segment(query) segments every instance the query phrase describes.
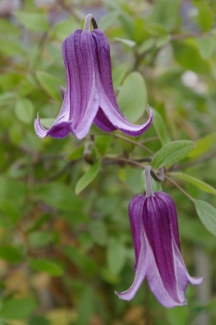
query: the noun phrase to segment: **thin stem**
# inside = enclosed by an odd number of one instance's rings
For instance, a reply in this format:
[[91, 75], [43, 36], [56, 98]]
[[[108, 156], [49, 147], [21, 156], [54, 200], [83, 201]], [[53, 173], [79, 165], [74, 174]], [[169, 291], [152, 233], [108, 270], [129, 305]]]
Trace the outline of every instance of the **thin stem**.
[[155, 141], [159, 140], [159, 137], [157, 136], [153, 136], [155, 137], [150, 137], [146, 139], [141, 140], [141, 143], [145, 143], [153, 141]]
[[150, 154], [153, 155], [154, 153], [149, 149], [145, 146], [141, 144], [140, 143], [128, 138], [118, 134], [117, 134], [112, 135], [117, 138], [119, 138], [135, 145], [141, 148], [146, 151]]
[[181, 192], [185, 194], [185, 196], [187, 196], [194, 204], [194, 200], [182, 187], [171, 178], [167, 176], [165, 176], [165, 178], [175, 185]]
[[149, 197], [153, 195], [153, 193], [151, 181], [151, 168], [152, 170], [151, 165], [150, 167], [149, 165], [145, 167], [145, 174], [146, 190], [146, 197]]
[[170, 171], [173, 170], [171, 171], [176, 171], [188, 168], [194, 166], [195, 166], [211, 159], [215, 158], [216, 156], [216, 152], [214, 152], [209, 154], [208, 154], [194, 161], [191, 161], [183, 164], [175, 165], [171, 168], [170, 167]]
[[197, 33], [193, 33], [177, 34], [171, 35], [171, 40], [175, 41], [176, 40], [180, 40], [188, 38], [195, 37], [195, 38], [198, 37], [202, 36], [204, 34], [201, 32]]
[[88, 14], [85, 19], [84, 26], [83, 30], [86, 31], [90, 31], [90, 24], [91, 22], [94, 29], [98, 29], [98, 26], [96, 21], [92, 14]]
[[[106, 157], [103, 161], [103, 163], [105, 163], [109, 162], [109, 159], [112, 163], [117, 164], [119, 164], [121, 162], [125, 162], [125, 163], [139, 167], [143, 169], [145, 168], [145, 166], [137, 161], [132, 160], [125, 158], [120, 157], [114, 158], [110, 157]], [[146, 160], [147, 161], [149, 161], [147, 157]], [[144, 162], [144, 159], [143, 160]]]

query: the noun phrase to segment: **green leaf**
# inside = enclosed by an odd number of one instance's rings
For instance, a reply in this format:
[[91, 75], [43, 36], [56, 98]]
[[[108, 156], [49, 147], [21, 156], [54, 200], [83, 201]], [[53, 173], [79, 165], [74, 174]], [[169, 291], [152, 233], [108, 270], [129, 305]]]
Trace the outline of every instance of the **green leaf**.
[[38, 315], [34, 315], [29, 321], [29, 325], [51, 325], [50, 321], [43, 317]]
[[132, 48], [133, 47], [136, 45], [136, 42], [133, 41], [128, 39], [118, 38], [120, 37], [115, 37], [115, 40], [119, 41], [119, 42], [124, 44]]
[[192, 184], [201, 190], [206, 192], [209, 193], [216, 195], [216, 189], [214, 188], [210, 185], [198, 179], [187, 174], [186, 174], [179, 172], [172, 172], [168, 174], [178, 178], [179, 178], [188, 182]]
[[160, 140], [163, 145], [169, 142], [170, 142], [169, 136], [168, 135], [166, 126], [162, 117], [156, 110], [151, 108], [153, 112], [153, 125], [158, 136]]
[[64, 272], [63, 268], [57, 263], [56, 262], [44, 259], [30, 259], [29, 262], [30, 265], [33, 270], [47, 273], [52, 276], [61, 276]]
[[80, 159], [82, 157], [84, 149], [84, 145], [82, 145], [78, 147], [67, 157], [67, 161], [68, 160], [72, 161]]
[[29, 100], [24, 98], [22, 99], [18, 99], [18, 101], [16, 103], [15, 109], [15, 113], [17, 117], [21, 122], [28, 123], [28, 124], [32, 122], [34, 113], [34, 108], [32, 102]]
[[46, 18], [46, 17], [45, 13], [33, 13], [20, 11], [16, 11], [14, 14], [14, 15], [21, 24], [28, 29], [32, 30], [33, 31], [47, 31], [49, 28], [49, 24]]
[[40, 84], [45, 91], [54, 99], [61, 102], [60, 93], [61, 80], [52, 75], [48, 74], [47, 72], [37, 71], [36, 74], [36, 76]]
[[171, 38], [171, 37], [170, 35], [166, 35], [162, 37], [159, 37], [155, 44], [156, 47], [159, 48], [166, 45], [166, 44], [170, 42]]
[[76, 184], [75, 189], [75, 193], [78, 194], [82, 191], [94, 180], [98, 173], [100, 168], [100, 161], [98, 161], [89, 168], [87, 172], [83, 175], [81, 177]]
[[201, 37], [196, 41], [198, 41], [198, 45], [200, 54], [203, 59], [209, 59], [212, 54], [213, 54], [215, 46], [215, 42], [214, 38], [208, 35], [205, 35]]
[[146, 108], [147, 98], [147, 92], [144, 80], [140, 73], [136, 72], [133, 72], [128, 75], [124, 81], [123, 85], [121, 86], [120, 91], [118, 97], [118, 102], [122, 112], [130, 122], [134, 122], [136, 121], [143, 115]]
[[108, 135], [97, 135], [95, 138], [95, 144], [100, 153], [100, 154], [104, 155], [109, 148], [113, 141], [113, 137]]
[[1, 19], [0, 22], [0, 30], [4, 32], [0, 35], [2, 36], [4, 36], [2, 35], [7, 36], [11, 34], [12, 35], [17, 37], [21, 32], [14, 23], [11, 23], [13, 22], [8, 20], [10, 19]]
[[19, 209], [17, 202], [14, 201], [9, 198], [1, 199], [0, 200], [0, 211], [3, 216], [4, 214], [8, 221], [10, 221], [14, 226], [19, 219], [21, 213], [22, 215], [22, 213]]
[[22, 259], [23, 257], [20, 250], [16, 247], [14, 246], [8, 245], [6, 246], [0, 246], [0, 257], [5, 260], [11, 263], [19, 263]]
[[20, 56], [24, 56], [26, 53], [26, 48], [24, 44], [23, 44], [19, 41], [15, 39], [5, 39], [0, 41], [4, 43], [4, 46], [0, 47], [0, 52], [5, 56], [16, 56], [16, 57], [20, 55]]
[[107, 249], [107, 262], [109, 271], [114, 275], [118, 275], [120, 273], [124, 266], [126, 261], [126, 254], [124, 246], [118, 241], [113, 238], [109, 241]]
[[216, 133], [211, 133], [200, 139], [196, 142], [196, 147], [189, 153], [189, 157], [194, 158], [198, 157], [202, 155], [209, 150], [210, 147], [215, 143], [216, 139]]
[[203, 31], [205, 32], [209, 31], [212, 27], [214, 22], [214, 18], [213, 13], [210, 7], [207, 2], [208, 1], [201, 1], [198, 5], [199, 12], [198, 15], [198, 21]]
[[54, 38], [55, 38], [61, 41], [64, 41], [67, 36], [73, 32], [71, 31], [73, 31], [79, 28], [79, 24], [73, 19], [69, 19], [58, 22], [56, 25], [55, 25], [52, 31]]
[[170, 31], [175, 28], [179, 20], [180, 1], [178, 0], [171, 0], [173, 1], [167, 0], [159, 0], [161, 1], [156, 1], [152, 7], [152, 11], [149, 17], [150, 22], [157, 23], [162, 25], [169, 31]]
[[54, 242], [56, 236], [54, 232], [50, 231], [49, 232], [41, 231], [37, 231], [30, 233], [28, 237], [28, 241], [29, 247], [34, 247], [32, 248], [41, 247], [45, 247], [50, 244]]
[[179, 140], [181, 141], [177, 141], [171, 142], [165, 145], [153, 156], [152, 162], [152, 166], [155, 170], [156, 169], [160, 167], [165, 166], [169, 164], [172, 164], [186, 157], [193, 149], [195, 145], [195, 143], [191, 141], [185, 140]]
[[177, 325], [182, 324], [180, 325], [185, 325], [188, 323], [189, 313], [189, 308], [185, 308], [177, 307], [174, 309], [167, 309], [165, 310], [168, 322], [169, 325]]
[[[182, 67], [188, 70], [191, 70], [197, 73], [202, 74], [207, 74], [211, 72], [209, 62], [203, 59], [200, 54], [197, 45], [197, 43], [192, 43], [192, 44], [184, 42], [177, 42], [173, 43], [173, 47], [176, 60]], [[190, 59], [193, 58], [193, 60]]]
[[146, 52], [152, 48], [153, 47], [154, 47], [156, 41], [155, 38], [150, 38], [146, 40], [139, 46], [138, 51], [139, 54], [142, 54]]
[[86, 286], [81, 295], [78, 302], [77, 310], [77, 314], [78, 316], [76, 321], [76, 325], [80, 325], [89, 324], [89, 321], [94, 312], [94, 303], [95, 293], [91, 291], [89, 287], [87, 286]]
[[105, 15], [100, 19], [99, 24], [100, 29], [104, 31], [110, 27], [111, 26], [118, 21], [118, 19], [120, 12], [117, 10], [113, 11], [111, 11]]
[[65, 212], [75, 213], [80, 208], [81, 202], [80, 198], [75, 195], [70, 187], [65, 185], [58, 182], [49, 182], [49, 184], [45, 184], [36, 186], [35, 185], [34, 194], [35, 199], [40, 200], [46, 204], [56, 209], [58, 209]]
[[34, 298], [28, 297], [30, 298], [15, 299], [13, 298], [8, 300], [4, 302], [0, 311], [0, 316], [7, 319], [22, 319], [26, 318], [37, 308], [37, 304]]
[[128, 63], [126, 64], [127, 63], [123, 63], [115, 67], [112, 71], [113, 85], [114, 89], [115, 89], [121, 84], [127, 73], [129, 68], [128, 67]]
[[6, 177], [0, 176], [0, 200], [4, 199], [8, 199], [12, 202], [16, 202], [16, 203], [25, 201], [27, 192], [27, 186], [24, 182], [13, 180], [6, 179], [8, 178]]
[[203, 224], [209, 232], [216, 236], [216, 210], [213, 206], [208, 203], [204, 201], [199, 200], [195, 200], [195, 205], [197, 213], [199, 217]]

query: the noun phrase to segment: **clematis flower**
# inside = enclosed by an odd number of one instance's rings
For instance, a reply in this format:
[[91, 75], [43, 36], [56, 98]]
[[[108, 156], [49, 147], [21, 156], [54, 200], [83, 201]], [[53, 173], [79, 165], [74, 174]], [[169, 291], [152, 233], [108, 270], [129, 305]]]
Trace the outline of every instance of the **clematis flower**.
[[199, 285], [202, 281], [204, 277], [194, 278], [189, 275], [185, 265], [180, 251], [180, 247], [177, 218], [176, 210], [174, 202], [170, 196], [163, 192], [157, 192], [153, 193], [151, 191], [145, 195], [137, 195], [130, 201], [129, 208], [129, 216], [135, 252], [135, 276], [134, 281], [130, 288], [124, 292], [116, 292], [119, 298], [126, 300], [131, 300], [135, 295], [143, 281], [146, 278], [152, 292], [160, 303], [167, 308], [171, 308], [177, 306], [186, 305], [185, 295], [185, 291], [189, 282], [193, 285]]
[[[66, 89], [60, 113], [51, 128], [47, 130], [41, 125], [39, 115], [35, 121], [34, 126], [37, 135], [42, 138], [48, 135], [54, 138], [62, 138], [68, 135], [70, 132], [80, 139], [86, 136], [89, 131], [92, 124], [93, 123], [103, 130], [109, 132], [118, 129], [128, 135], [137, 136], [146, 131], [152, 123], [152, 111], [148, 109], [149, 116], [147, 122], [141, 125], [135, 125], [127, 121], [119, 109], [115, 96], [112, 83], [110, 53], [109, 43], [104, 33], [98, 29], [97, 25], [92, 15], [88, 15], [85, 21], [84, 30], [78, 29], [67, 37], [63, 43], [62, 50], [66, 73]], [[91, 20], [94, 28], [93, 31], [90, 31], [90, 24]]]

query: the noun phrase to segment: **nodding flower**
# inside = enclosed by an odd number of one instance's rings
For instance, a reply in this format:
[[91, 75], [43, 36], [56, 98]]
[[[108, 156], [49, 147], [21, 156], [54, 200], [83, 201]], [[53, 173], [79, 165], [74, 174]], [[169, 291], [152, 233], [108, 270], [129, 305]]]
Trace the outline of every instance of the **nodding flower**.
[[[66, 74], [66, 90], [60, 112], [51, 128], [47, 130], [41, 125], [39, 115], [35, 121], [34, 125], [36, 133], [39, 137], [43, 138], [49, 135], [54, 138], [62, 138], [66, 136], [71, 132], [76, 138], [81, 139], [87, 135], [93, 122], [104, 131], [109, 132], [117, 129], [128, 135], [137, 136], [145, 132], [150, 126], [152, 122], [152, 111], [148, 107], [148, 118], [147, 122], [141, 125], [135, 125], [127, 121], [121, 112], [117, 103], [113, 88], [111, 70], [110, 48], [107, 38], [103, 32], [99, 30], [96, 21], [90, 13], [86, 17], [83, 30], [79, 29], [67, 37], [63, 43], [62, 50]], [[90, 25], [91, 21], [94, 29], [90, 31]]]
[[131, 300], [135, 295], [145, 278], [147, 279], [150, 289], [157, 299], [164, 307], [171, 308], [177, 306], [186, 305], [185, 292], [189, 282], [193, 285], [199, 285], [202, 281], [204, 277], [194, 278], [189, 275], [182, 257], [180, 249], [177, 215], [174, 201], [169, 195], [163, 192], [157, 192], [153, 193], [146, 180], [146, 195], [137, 195], [129, 202], [129, 215], [135, 253], [135, 275], [134, 282], [128, 290], [123, 292], [116, 292], [119, 298], [126, 300]]

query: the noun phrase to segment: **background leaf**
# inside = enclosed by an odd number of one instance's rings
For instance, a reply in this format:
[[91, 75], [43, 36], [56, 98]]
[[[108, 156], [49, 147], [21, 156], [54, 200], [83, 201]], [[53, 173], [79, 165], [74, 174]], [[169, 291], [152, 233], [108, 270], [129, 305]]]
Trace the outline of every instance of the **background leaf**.
[[60, 101], [60, 86], [62, 86], [61, 81], [62, 80], [60, 80], [54, 76], [42, 71], [37, 71], [36, 74], [36, 76], [40, 84], [45, 91], [54, 99], [58, 101]]
[[99, 171], [100, 167], [100, 161], [98, 161], [90, 167], [86, 173], [82, 176], [81, 177], [76, 184], [75, 189], [75, 193], [78, 194], [86, 188], [94, 179], [97, 175]]
[[129, 121], [134, 122], [136, 121], [143, 115], [146, 108], [147, 98], [147, 92], [145, 84], [142, 76], [137, 72], [132, 72], [127, 76], [122, 85], [118, 96], [118, 103], [120, 107], [122, 112], [126, 117]]
[[19, 120], [25, 123], [30, 123], [33, 121], [34, 109], [32, 102], [30, 100], [26, 99], [22, 98], [24, 99], [20, 99], [16, 102], [15, 111], [16, 115]]
[[14, 15], [23, 26], [33, 31], [43, 31], [48, 30], [49, 26], [48, 22], [44, 13], [33, 13], [20, 11], [16, 11], [14, 14]]
[[216, 189], [211, 186], [208, 184], [196, 178], [181, 172], [171, 172], [170, 175], [181, 179], [186, 181], [187, 182], [192, 184], [203, 191], [216, 195]]
[[208, 203], [204, 201], [199, 200], [195, 200], [195, 205], [197, 213], [199, 217], [203, 224], [209, 232], [216, 236], [216, 210], [213, 206]]
[[29, 297], [30, 298], [11, 299], [7, 300], [3, 305], [0, 311], [1, 318], [2, 317], [8, 319], [23, 319], [27, 317], [37, 308], [37, 304], [35, 300], [33, 298]]
[[166, 144], [166, 143], [170, 142], [170, 141], [166, 128], [166, 126], [164, 122], [162, 117], [161, 116], [156, 110], [151, 108], [153, 112], [153, 125], [160, 140], [162, 144]]
[[160, 167], [165, 166], [169, 164], [173, 164], [175, 162], [179, 161], [187, 156], [193, 149], [195, 145], [195, 143], [191, 141], [183, 140], [179, 141], [177, 141], [171, 142], [165, 145], [153, 156], [152, 163], [152, 167], [156, 169]]
[[47, 273], [52, 276], [61, 276], [64, 272], [63, 268], [57, 263], [56, 262], [44, 259], [30, 259], [29, 263], [32, 269], [36, 271], [39, 271]]

